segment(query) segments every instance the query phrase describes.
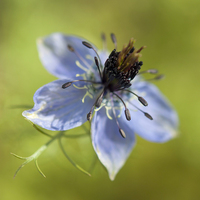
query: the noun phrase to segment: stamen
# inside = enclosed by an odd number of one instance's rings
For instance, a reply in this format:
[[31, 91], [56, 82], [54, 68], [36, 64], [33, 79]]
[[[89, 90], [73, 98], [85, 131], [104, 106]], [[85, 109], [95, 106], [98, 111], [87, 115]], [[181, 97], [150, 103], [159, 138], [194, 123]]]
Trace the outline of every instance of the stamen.
[[101, 36], [103, 43], [103, 49], [106, 50], [107, 50], [107, 46], [106, 37], [104, 33], [102, 33]]
[[139, 53], [145, 48], [147, 47], [145, 46], [143, 46], [138, 50], [135, 52]]
[[91, 66], [90, 64], [89, 66], [89, 63], [76, 51], [75, 50], [69, 43], [67, 46], [69, 50], [70, 51], [74, 53], [75, 53], [75, 54], [85, 65], [87, 67], [92, 71], [93, 71], [94, 74], [94, 70]]
[[82, 44], [87, 47], [91, 49], [93, 49], [92, 45], [85, 41], [82, 41]]
[[95, 105], [98, 109], [99, 108], [102, 102], [104, 93], [104, 88], [102, 92], [100, 95], [97, 99]]
[[68, 49], [72, 52], [75, 52], [74, 48], [70, 45], [69, 44], [67, 45]]
[[87, 42], [86, 41], [82, 41], [82, 44], [88, 48], [90, 49], [94, 49], [93, 50], [96, 54], [99, 60], [101, 66], [103, 66], [101, 62], [101, 60], [97, 52], [93, 46]]
[[92, 111], [90, 111], [87, 115], [87, 120], [90, 121], [91, 121], [92, 117]]
[[145, 112], [144, 115], [151, 120], [153, 120], [152, 116]]
[[111, 101], [113, 114], [115, 118], [117, 126], [118, 126], [119, 130], [120, 133], [123, 138], [126, 138], [125, 132], [120, 128], [119, 123], [117, 119], [116, 114], [114, 107], [113, 97], [111, 95]]
[[130, 121], [131, 120], [131, 116], [129, 111], [125, 103], [120, 96], [113, 92], [111, 93], [113, 94], [119, 98], [124, 105], [125, 109], [125, 115], [127, 120]]
[[153, 79], [157, 80], [160, 80], [164, 78], [164, 75], [162, 74], [157, 76]]
[[133, 53], [135, 49], [134, 47], [130, 50], [129, 54]]
[[148, 70], [143, 71], [139, 73], [138, 74], [138, 75], [146, 73], [155, 74], [159, 73], [158, 72], [158, 70], [156, 69], [150, 69]]
[[138, 96], [138, 100], [145, 106], [148, 106], [148, 104], [144, 98], [140, 96]]
[[160, 80], [164, 78], [164, 75], [162, 74], [160, 75], [159, 75], [151, 79], [146, 79], [146, 81], [149, 81]]
[[63, 90], [64, 89], [69, 87], [69, 85], [70, 87], [72, 83], [81, 81], [95, 84], [103, 84], [100, 82], [96, 82], [88, 80], [73, 80], [75, 81], [68, 82], [62, 85]]
[[120, 128], [119, 127], [119, 131], [122, 137], [125, 138], [126, 138], [125, 132]]
[[98, 69], [101, 80], [102, 80], [102, 72], [101, 74], [99, 63], [97, 57], [94, 57], [95, 63]]
[[146, 112], [145, 112], [130, 102], [129, 101], [130, 104], [143, 113], [148, 119], [153, 120], [153, 117], [151, 115]]
[[137, 94], [129, 90], [122, 90], [130, 93], [131, 93], [136, 96], [141, 103], [145, 106], [148, 106], [148, 104], [146, 100], [142, 97], [137, 95]]
[[116, 51], [117, 49], [117, 42], [115, 34], [111, 33], [111, 38], [113, 43], [114, 43]]
[[62, 85], [63, 90], [64, 89], [70, 86], [71, 86], [72, 82], [68, 82]]
[[93, 105], [91, 109], [87, 115], [87, 120], [90, 121], [91, 121], [92, 117], [92, 113], [95, 105]]
[[129, 111], [126, 107], [125, 111], [125, 115], [127, 120], [130, 121], [131, 120], [131, 116]]
[[95, 102], [91, 109], [87, 115], [87, 120], [90, 121], [91, 121], [92, 115], [93, 110], [95, 106], [98, 108], [100, 107], [103, 99], [104, 90], [104, 88], [102, 92]]

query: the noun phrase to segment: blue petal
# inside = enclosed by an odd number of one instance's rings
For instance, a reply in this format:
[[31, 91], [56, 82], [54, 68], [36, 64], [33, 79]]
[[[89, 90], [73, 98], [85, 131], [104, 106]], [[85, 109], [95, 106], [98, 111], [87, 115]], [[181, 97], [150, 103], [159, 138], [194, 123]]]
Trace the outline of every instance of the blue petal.
[[[122, 137], [119, 132], [119, 129], [116, 123], [116, 121], [111, 111], [109, 114], [113, 118], [112, 120], [107, 117], [106, 112], [104, 106], [102, 109], [97, 112], [96, 112], [92, 122], [91, 131], [92, 129], [92, 141], [94, 149], [98, 156], [102, 164], [107, 168], [109, 175], [110, 179], [113, 180], [118, 172], [124, 164], [128, 157], [135, 143], [135, 136], [132, 129], [131, 128], [126, 126], [127, 121], [125, 117], [123, 112], [120, 118], [118, 118], [118, 119], [120, 126], [124, 131], [126, 135], [126, 138], [122, 138]], [[117, 115], [119, 114], [118, 112]]]
[[[83, 98], [87, 91], [87, 89], [77, 89], [72, 85], [66, 89], [62, 89], [62, 85], [69, 80], [57, 80], [44, 86], [37, 90], [34, 96], [34, 100], [35, 104], [32, 110], [28, 110], [23, 112], [23, 116], [34, 123], [46, 129], [55, 131], [62, 130], [67, 130], [81, 125], [87, 121], [87, 114], [90, 110], [95, 100], [94, 98], [87, 96], [84, 99], [84, 103], [82, 102]], [[83, 82], [79, 82], [78, 86], [82, 87], [86, 84]]]
[[[72, 36], [68, 35], [64, 35], [60, 33], [54, 33], [44, 38], [40, 38], [37, 43], [38, 45], [38, 49], [40, 58], [42, 63], [47, 70], [52, 74], [59, 78], [64, 79], [76, 79], [76, 75], [78, 74], [82, 74], [87, 72], [87, 70], [94, 66], [94, 58], [95, 54], [93, 50], [86, 47], [82, 44], [82, 41], [86, 41], [85, 39]], [[82, 58], [82, 59], [79, 58], [76, 54], [76, 53], [69, 51], [68, 46], [69, 45], [71, 45], [74, 49]], [[79, 62], [78, 66], [77, 62]], [[84, 60], [85, 62], [82, 61]]]
[[169, 140], [177, 135], [178, 121], [178, 117], [176, 112], [169, 103], [166, 99], [155, 86], [147, 82], [142, 81], [144, 82], [135, 82], [132, 87], [136, 90], [132, 90], [139, 95], [142, 95], [148, 103], [147, 107], [142, 106], [137, 100], [132, 100], [132, 102], [131, 103], [135, 105], [144, 111], [150, 114], [153, 118], [153, 120], [151, 120], [144, 116], [144, 114], [138, 110], [137, 112], [135, 107], [130, 105], [130, 103], [128, 106], [131, 112], [131, 118], [130, 124], [134, 129], [134, 131], [147, 140], [155, 142], [164, 142]]

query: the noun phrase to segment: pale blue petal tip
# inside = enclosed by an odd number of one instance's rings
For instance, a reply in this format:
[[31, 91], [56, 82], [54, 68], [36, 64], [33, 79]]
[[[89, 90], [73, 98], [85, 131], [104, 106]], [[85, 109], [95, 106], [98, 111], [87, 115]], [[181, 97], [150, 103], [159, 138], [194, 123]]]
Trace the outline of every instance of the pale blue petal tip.
[[92, 138], [93, 146], [99, 158], [102, 163], [107, 169], [111, 180], [114, 180], [115, 177], [118, 172], [124, 164], [132, 150], [135, 143], [135, 136], [132, 130], [129, 126], [126, 126], [127, 122], [124, 115], [121, 115], [121, 116], [118, 120], [122, 129], [123, 129], [126, 135], [126, 138], [122, 138], [122, 137], [119, 132], [119, 129], [112, 113], [109, 114], [112, 118], [112, 120], [108, 119], [105, 108], [102, 108], [100, 111], [96, 112], [93, 120], [91, 129], [92, 131]]

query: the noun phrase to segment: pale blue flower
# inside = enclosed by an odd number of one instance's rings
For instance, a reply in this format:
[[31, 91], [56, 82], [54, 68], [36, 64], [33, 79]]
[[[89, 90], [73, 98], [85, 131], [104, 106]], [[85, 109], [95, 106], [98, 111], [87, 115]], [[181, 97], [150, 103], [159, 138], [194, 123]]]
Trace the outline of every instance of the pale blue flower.
[[[95, 151], [102, 164], [107, 168], [110, 179], [113, 180], [120, 169], [123, 166], [135, 144], [135, 133], [148, 140], [154, 142], [165, 142], [176, 136], [177, 132], [178, 120], [177, 114], [166, 99], [154, 85], [144, 80], [142, 76], [138, 73], [143, 63], [138, 61], [143, 47], [137, 50], [133, 47], [134, 41], [131, 39], [129, 43], [121, 52], [113, 51], [110, 56], [106, 50], [98, 51], [95, 46], [91, 45], [82, 38], [69, 35], [64, 35], [59, 32], [38, 40], [38, 45], [39, 55], [42, 63], [49, 72], [59, 78], [59, 79], [43, 86], [37, 90], [34, 96], [34, 108], [23, 112], [23, 116], [38, 125], [46, 129], [55, 131], [72, 129], [83, 124], [88, 120], [91, 120], [91, 131], [92, 143]], [[112, 38], [116, 47], [116, 40], [112, 34]], [[156, 70], [149, 70], [150, 73], [156, 73]], [[94, 116], [92, 120], [92, 112], [94, 112]], [[75, 81], [77, 80], [88, 80], [86, 81]], [[99, 54], [95, 54], [95, 49]]]

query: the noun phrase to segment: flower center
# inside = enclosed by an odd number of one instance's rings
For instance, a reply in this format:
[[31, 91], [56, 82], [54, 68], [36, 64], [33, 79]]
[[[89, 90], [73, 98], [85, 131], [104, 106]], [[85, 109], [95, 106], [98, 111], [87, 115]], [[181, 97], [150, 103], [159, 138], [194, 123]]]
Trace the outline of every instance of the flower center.
[[143, 63], [141, 60], [139, 63], [138, 59], [141, 55], [138, 53], [145, 47], [141, 47], [139, 50], [135, 50], [134, 46], [134, 41], [135, 40], [131, 39], [128, 45], [121, 50], [123, 51], [117, 52], [115, 48], [109, 56], [104, 65], [104, 69], [102, 75], [102, 82], [108, 90], [112, 92], [128, 88], [131, 86], [131, 82], [138, 73]]

